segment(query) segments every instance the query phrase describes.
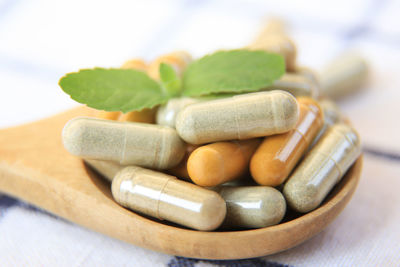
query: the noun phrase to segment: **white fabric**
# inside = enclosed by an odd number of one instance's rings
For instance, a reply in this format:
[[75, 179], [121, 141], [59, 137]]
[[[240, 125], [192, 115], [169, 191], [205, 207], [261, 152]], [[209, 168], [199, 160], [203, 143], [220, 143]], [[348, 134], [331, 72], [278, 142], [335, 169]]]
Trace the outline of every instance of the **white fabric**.
[[[365, 146], [399, 155], [400, 77], [398, 73], [400, 66], [400, 6], [398, 1], [345, 1], [264, 1], [260, 0], [216, 1], [124, 1], [120, 0], [108, 1], [31, 1], [0, 0], [0, 121], [0, 129], [40, 119], [77, 105], [57, 85], [58, 80], [64, 73], [95, 66], [114, 67], [133, 57], [143, 57], [149, 60], [162, 53], [183, 48], [197, 57], [220, 48], [241, 48], [256, 35], [263, 18], [269, 15], [283, 16], [289, 23], [290, 33], [298, 44], [299, 62], [317, 69], [346, 49], [357, 50], [365, 55], [371, 66], [371, 81], [365, 91], [339, 103], [361, 134]], [[319, 235], [293, 249], [265, 258], [266, 262], [274, 262], [296, 266], [400, 266], [400, 161], [366, 153], [361, 182], [352, 200], [339, 217]], [[172, 256], [140, 248], [105, 236], [53, 217], [22, 204], [14, 204], [3, 209], [0, 194], [0, 266], [166, 266], [224, 266], [222, 262], [184, 261], [185, 265], [173, 263], [179, 260]], [[247, 262], [237, 261], [239, 267]]]

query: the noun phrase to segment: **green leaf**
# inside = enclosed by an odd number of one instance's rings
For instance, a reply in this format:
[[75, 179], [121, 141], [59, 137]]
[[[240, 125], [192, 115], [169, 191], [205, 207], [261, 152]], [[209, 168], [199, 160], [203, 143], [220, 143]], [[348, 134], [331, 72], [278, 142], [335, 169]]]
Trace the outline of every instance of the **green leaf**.
[[285, 66], [283, 57], [277, 54], [268, 53], [264, 51], [234, 50], [228, 51], [220, 51], [202, 58], [189, 65], [183, 76], [183, 94], [189, 96], [198, 96], [216, 93], [232, 93], [253, 92], [269, 86], [277, 79], [285, 73]]
[[239, 94], [240, 93], [220, 93], [218, 94], [212, 94], [204, 95], [196, 97], [196, 98], [201, 99], [206, 101], [218, 99], [232, 97]]
[[143, 72], [130, 69], [113, 69], [96, 68], [92, 69], [85, 69], [75, 73], [69, 73], [60, 79], [59, 84], [63, 91], [70, 95], [73, 99], [92, 108], [109, 111], [121, 111], [125, 113], [134, 110], [140, 110], [144, 108], [151, 108], [159, 104], [165, 103], [169, 97], [164, 94], [159, 84], [150, 78]]
[[179, 94], [181, 90], [182, 84], [182, 82], [180, 78], [177, 74], [175, 70], [171, 65], [163, 63], [161, 63], [159, 69], [161, 82], [167, 93], [171, 96], [175, 96]]

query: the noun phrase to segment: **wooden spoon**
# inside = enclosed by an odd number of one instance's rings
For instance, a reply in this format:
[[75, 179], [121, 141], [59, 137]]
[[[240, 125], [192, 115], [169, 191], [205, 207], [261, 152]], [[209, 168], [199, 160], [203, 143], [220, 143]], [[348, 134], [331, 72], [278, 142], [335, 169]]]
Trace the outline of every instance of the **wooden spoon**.
[[79, 107], [41, 121], [0, 131], [0, 191], [28, 202], [75, 223], [104, 234], [142, 247], [170, 254], [194, 258], [211, 259], [236, 259], [262, 256], [271, 254], [291, 248], [310, 238], [326, 227], [342, 210], [351, 198], [360, 177], [362, 162], [361, 156], [320, 207], [313, 211], [275, 226], [252, 230], [224, 232], [202, 232], [173, 226], [141, 216], [118, 205], [112, 198], [109, 184], [85, 166], [81, 159], [71, 155], [64, 149], [61, 139], [61, 131], [66, 122], [75, 116], [92, 116], [92, 111], [85, 107]]

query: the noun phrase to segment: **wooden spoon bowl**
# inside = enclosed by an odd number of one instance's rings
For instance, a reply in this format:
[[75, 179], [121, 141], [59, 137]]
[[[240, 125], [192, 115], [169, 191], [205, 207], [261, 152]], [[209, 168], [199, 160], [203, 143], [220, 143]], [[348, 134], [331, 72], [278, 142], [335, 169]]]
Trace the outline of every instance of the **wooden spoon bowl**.
[[343, 209], [350, 199], [359, 181], [362, 165], [362, 157], [359, 158], [319, 208], [307, 214], [286, 218], [285, 222], [275, 226], [252, 230], [220, 232], [204, 232], [180, 228], [139, 215], [120, 206], [111, 198], [110, 185], [85, 166], [82, 160], [69, 154], [63, 147], [61, 139], [61, 131], [66, 122], [76, 116], [91, 116], [93, 111], [85, 107], [79, 107], [47, 119], [33, 123], [0, 131], [0, 191], [33, 204], [68, 220], [98, 232], [146, 248], [174, 255], [205, 259], [237, 259], [263, 256], [279, 252], [293, 247], [310, 238], [325, 228]]

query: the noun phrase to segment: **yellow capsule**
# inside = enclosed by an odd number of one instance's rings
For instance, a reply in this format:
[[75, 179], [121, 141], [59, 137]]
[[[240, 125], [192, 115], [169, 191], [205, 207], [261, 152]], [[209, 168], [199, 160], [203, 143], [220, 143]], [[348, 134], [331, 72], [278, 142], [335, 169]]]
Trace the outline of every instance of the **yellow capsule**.
[[180, 162], [184, 155], [185, 151], [185, 144], [179, 137], [173, 128], [151, 124], [127, 122], [120, 122], [104, 120], [92, 118], [79, 117], [69, 121], [65, 126], [62, 134], [64, 146], [71, 154], [89, 159], [112, 160], [124, 165], [136, 165], [158, 169], [166, 169], [174, 167]]
[[96, 117], [101, 119], [110, 120], [118, 120], [121, 114], [122, 113], [118, 111], [112, 112], [105, 111], [101, 110], [97, 110], [96, 113]]
[[125, 168], [116, 175], [112, 182], [112, 193], [115, 200], [123, 206], [150, 216], [170, 221], [191, 228], [204, 231], [210, 231], [219, 227], [225, 218], [226, 212], [226, 206], [225, 202], [216, 192], [202, 188], [193, 184], [179, 180], [172, 176], [162, 173], [134, 166], [130, 166]]
[[286, 68], [287, 71], [294, 71], [296, 67], [296, 58], [297, 54], [296, 47], [294, 43], [291, 39], [286, 36], [282, 34], [265, 34], [267, 35], [262, 35], [251, 44], [248, 48], [252, 50], [265, 50], [265, 51], [282, 55], [285, 60]]
[[180, 110], [191, 104], [193, 104], [202, 101], [199, 99], [186, 97], [183, 97], [179, 98], [174, 98], [170, 99], [167, 103], [159, 107], [156, 116], [156, 123], [162, 125], [169, 126], [175, 128], [175, 125], [176, 117]]
[[196, 144], [202, 144], [219, 141], [248, 139], [280, 133], [286, 132], [294, 128], [298, 118], [299, 113], [297, 101], [292, 95], [286, 92], [278, 90], [274, 91], [251, 93], [220, 99], [192, 104], [188, 106], [179, 112], [176, 119], [176, 128], [179, 134], [187, 143]]
[[148, 66], [147, 65], [143, 60], [139, 59], [133, 59], [125, 62], [121, 67], [123, 69], [131, 69], [140, 70], [145, 72], [146, 71]]
[[250, 159], [252, 155], [260, 143], [260, 139], [250, 139], [250, 140], [223, 142], [219, 142], [199, 147], [192, 152], [187, 162], [187, 168], [189, 176], [194, 183], [199, 185], [210, 187], [222, 184], [236, 179], [244, 175], [247, 170]]
[[309, 146], [313, 139], [321, 128], [323, 123], [323, 114], [321, 109], [316, 101], [310, 98], [298, 98], [300, 113], [298, 122], [294, 129], [286, 133], [272, 136], [265, 138], [252, 157], [250, 163], [250, 170], [253, 178], [259, 185], [277, 186], [283, 183]]
[[368, 66], [365, 60], [361, 56], [354, 54], [344, 54], [333, 61], [325, 67], [321, 73], [320, 78], [321, 87], [323, 96], [332, 98], [337, 99], [353, 93], [361, 88], [366, 83], [368, 76]]
[[133, 111], [125, 113], [120, 116], [119, 121], [136, 122], [146, 123], [150, 123], [151, 124], [155, 122], [155, 116], [157, 109], [158, 108], [154, 108], [150, 109], [147, 108], [140, 111]]
[[316, 98], [319, 90], [316, 84], [307, 78], [301, 75], [292, 73], [286, 73], [278, 80], [274, 81], [273, 85], [263, 90], [281, 90], [286, 91], [297, 97], [302, 96], [307, 96], [311, 97]]
[[177, 51], [161, 56], [149, 64], [148, 73], [150, 77], [156, 80], [160, 80], [159, 71], [159, 67], [161, 63], [165, 63], [170, 65], [174, 68], [178, 75], [182, 75], [183, 72], [191, 61], [192, 61], [192, 58], [189, 53], [188, 53], [184, 51]]
[[295, 210], [303, 213], [308, 212], [318, 207], [331, 190], [340, 180], [352, 164], [353, 164], [360, 154], [361, 148], [359, 137], [356, 131], [346, 124], [339, 123], [331, 126], [314, 148], [308, 152], [303, 160], [296, 168], [288, 180], [284, 187], [283, 192], [289, 206]]
[[169, 173], [182, 179], [189, 181], [191, 181], [190, 177], [188, 173], [187, 166], [187, 162], [189, 157], [193, 151], [199, 147], [200, 146], [188, 144], [187, 143], [185, 155], [179, 164], [171, 169], [168, 170]]
[[227, 211], [225, 220], [223, 223], [223, 228], [259, 228], [271, 226], [279, 223], [284, 217], [286, 210], [286, 202], [282, 194], [276, 188], [265, 186], [247, 186], [241, 187], [225, 186], [221, 186], [215, 189], [222, 197], [226, 201]]

